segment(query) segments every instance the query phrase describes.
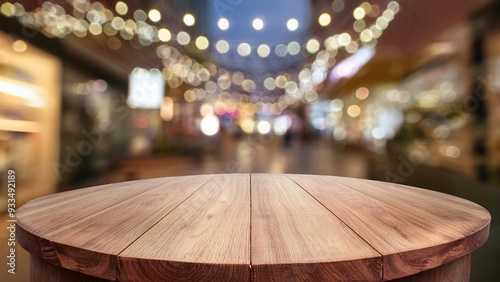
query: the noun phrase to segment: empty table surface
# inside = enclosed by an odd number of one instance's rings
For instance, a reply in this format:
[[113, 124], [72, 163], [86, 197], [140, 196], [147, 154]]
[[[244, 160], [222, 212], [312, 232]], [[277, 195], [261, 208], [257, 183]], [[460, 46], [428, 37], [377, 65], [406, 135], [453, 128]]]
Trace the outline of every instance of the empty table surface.
[[[260, 280], [284, 281], [290, 279], [315, 281], [322, 280], [373, 281], [397, 279], [438, 267], [465, 257], [484, 243], [489, 235], [490, 214], [484, 208], [467, 200], [432, 191], [395, 184], [366, 180], [328, 176], [265, 174], [224, 174], [160, 178], [111, 184], [55, 194], [30, 201], [17, 210], [18, 242], [35, 257], [60, 268], [103, 279], [123, 281], [157, 280], [236, 281]], [[32, 275], [40, 274], [32, 269]]]

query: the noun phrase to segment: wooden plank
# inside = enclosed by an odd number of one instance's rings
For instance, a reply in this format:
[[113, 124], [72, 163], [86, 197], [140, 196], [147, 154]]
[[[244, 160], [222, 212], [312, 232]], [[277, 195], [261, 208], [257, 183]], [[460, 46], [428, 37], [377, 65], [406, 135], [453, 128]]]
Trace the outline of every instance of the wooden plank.
[[93, 197], [94, 192], [102, 193], [102, 191], [108, 191], [108, 189], [114, 190], [116, 192], [122, 193], [132, 187], [141, 187], [146, 186], [154, 187], [155, 184], [161, 184], [167, 179], [176, 178], [177, 176], [173, 177], [155, 178], [150, 179], [127, 181], [100, 185], [61, 192], [48, 195], [32, 200], [25, 204], [29, 208], [29, 212], [23, 210], [24, 205], [18, 210], [22, 210], [25, 215], [34, 214], [40, 212], [36, 208], [49, 205], [52, 206], [63, 206], [74, 203], [77, 199], [85, 199], [89, 197]]
[[250, 272], [250, 178], [248, 174], [216, 175], [210, 181], [133, 243], [119, 255], [118, 274], [118, 281], [124, 281], [153, 280], [158, 281], [183, 279], [201, 281], [248, 281]]
[[284, 175], [260, 174], [252, 174], [251, 178], [252, 208], [252, 279], [256, 281], [284, 281], [288, 279], [297, 279], [302, 281], [337, 280], [374, 281], [381, 280], [381, 257], [377, 252], [317, 201]]
[[349, 226], [367, 242], [384, 256], [383, 276], [384, 280], [390, 280], [414, 274], [440, 265], [446, 262], [457, 258], [465, 254], [466, 242], [463, 235], [442, 225], [433, 222], [350, 188], [330, 177], [314, 177], [303, 175], [289, 175], [289, 177], [307, 191]]
[[[442, 226], [456, 234], [458, 242], [450, 242], [449, 246], [455, 246], [454, 250], [443, 250], [446, 252], [452, 251], [454, 254], [444, 259], [442, 263], [445, 263], [461, 255], [470, 253], [484, 244], [488, 237], [491, 217], [488, 211], [482, 207], [470, 201], [453, 196], [429, 190], [396, 184], [383, 182], [341, 177], [329, 177], [336, 181], [377, 199], [421, 217], [438, 225]], [[405, 258], [400, 262], [404, 263]], [[395, 266], [400, 263], [394, 263]], [[394, 271], [400, 272], [400, 269]]]
[[44, 235], [44, 238], [51, 239], [45, 243], [41, 256], [50, 263], [72, 270], [77, 270], [82, 273], [106, 279], [116, 279], [116, 256], [130, 244], [171, 211], [178, 205], [213, 177], [213, 175], [201, 175], [164, 179], [165, 183], [138, 195], [96, 212]]
[[391, 281], [396, 282], [423, 282], [421, 281], [430, 282], [470, 282], [471, 253], [462, 257], [452, 261], [433, 269], [427, 270], [417, 274], [411, 276], [398, 279]]
[[132, 181], [76, 190], [55, 194], [55, 195], [33, 200], [20, 207], [16, 212], [16, 217], [18, 225], [27, 231], [37, 235], [42, 236], [65, 225], [113, 205], [151, 189], [163, 183], [170, 181], [176, 177], [151, 179], [140, 181]]
[[103, 279], [94, 277], [83, 274], [56, 266], [53, 265], [36, 256], [31, 255], [30, 263], [30, 272], [31, 282], [38, 282], [42, 281], [59, 282], [75, 281], [82, 282], [105, 282], [110, 281]]
[[410, 212], [424, 217], [428, 220], [447, 226], [447, 228], [453, 229], [466, 235], [474, 232], [489, 224], [491, 217], [488, 211], [477, 204], [467, 200], [450, 195], [430, 190], [390, 183], [376, 181], [342, 177], [329, 177], [336, 181], [345, 185], [353, 189]]

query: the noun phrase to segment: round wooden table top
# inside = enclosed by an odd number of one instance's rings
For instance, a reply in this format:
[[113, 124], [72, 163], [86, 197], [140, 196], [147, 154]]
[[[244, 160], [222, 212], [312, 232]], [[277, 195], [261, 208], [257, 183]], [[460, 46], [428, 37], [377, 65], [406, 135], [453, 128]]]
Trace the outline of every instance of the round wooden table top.
[[442, 193], [390, 183], [330, 176], [267, 174], [226, 174], [160, 178], [111, 184], [49, 195], [29, 202], [17, 210], [18, 240], [23, 247], [33, 254], [52, 264], [99, 278], [122, 281], [156, 280], [237, 281], [260, 280], [286, 280], [292, 278], [315, 281], [322, 280], [342, 280], [371, 281], [396, 279], [434, 268], [468, 254], [487, 241], [491, 217], [487, 210], [472, 202]]

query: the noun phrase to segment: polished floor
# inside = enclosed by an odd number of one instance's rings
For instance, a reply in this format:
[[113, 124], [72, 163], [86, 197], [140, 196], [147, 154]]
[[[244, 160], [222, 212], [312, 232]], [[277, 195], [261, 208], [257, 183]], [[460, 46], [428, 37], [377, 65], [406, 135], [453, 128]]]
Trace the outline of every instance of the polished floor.
[[[380, 178], [381, 170], [391, 169], [391, 158], [378, 156], [360, 150], [335, 146], [327, 140], [294, 141], [288, 146], [284, 147], [281, 140], [268, 141], [250, 138], [233, 139], [226, 136], [223, 144], [212, 153], [196, 157], [190, 156], [172, 156], [140, 158], [133, 158], [121, 161], [113, 170], [99, 177], [78, 185], [82, 187], [105, 183], [166, 176], [215, 173], [252, 172], [321, 174], [375, 179]], [[493, 218], [488, 242], [473, 254], [471, 281], [500, 281], [500, 212], [500, 187], [493, 187], [470, 180], [450, 172], [418, 165], [412, 174], [405, 178], [404, 184], [435, 190], [459, 196], [476, 202], [489, 210]], [[17, 275], [8, 275], [5, 262], [0, 265], [0, 281], [29, 281], [29, 255], [18, 246], [17, 251]], [[5, 261], [7, 253], [6, 216], [1, 216], [0, 250]], [[65, 191], [71, 187], [61, 187]]]

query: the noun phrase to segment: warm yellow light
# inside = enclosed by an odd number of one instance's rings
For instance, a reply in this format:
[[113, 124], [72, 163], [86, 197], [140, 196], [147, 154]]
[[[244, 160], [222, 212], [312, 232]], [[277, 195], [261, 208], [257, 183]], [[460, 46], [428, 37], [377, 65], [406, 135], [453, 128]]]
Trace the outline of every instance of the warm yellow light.
[[11, 17], [15, 15], [16, 13], [16, 8], [12, 3], [6, 2], [0, 6], [0, 11], [3, 15], [7, 17]]
[[168, 121], [172, 120], [172, 119], [174, 115], [174, 102], [172, 98], [170, 97], [165, 97], [163, 100], [163, 101], [160, 108], [160, 115], [163, 120]]
[[214, 108], [212, 104], [208, 103], [203, 103], [200, 108], [200, 113], [203, 117], [213, 115], [214, 113]]
[[363, 2], [365, 3], [362, 3], [359, 7], [363, 9], [364, 10], [366, 15], [370, 13], [371, 12], [371, 8], [372, 8], [371, 4], [367, 2]]
[[121, 29], [125, 28], [125, 21], [120, 17], [114, 17], [111, 22], [111, 26], [117, 30], [123, 30]]
[[257, 126], [257, 128], [258, 132], [264, 135], [269, 133], [271, 129], [271, 124], [267, 121], [260, 121]]
[[368, 42], [372, 40], [373, 38], [373, 34], [371, 30], [370, 29], [366, 29], [362, 31], [360, 35], [360, 40], [363, 42]]
[[254, 131], [255, 123], [253, 120], [246, 118], [248, 119], [244, 119], [240, 124], [241, 129], [246, 133], [252, 133]]
[[2, 78], [2, 80], [0, 80], [0, 92], [1, 92], [8, 95], [17, 97], [22, 98], [28, 100], [33, 100], [38, 98], [38, 89], [36, 89], [19, 84], [14, 81], [15, 80], [10, 81]]
[[379, 38], [382, 34], [382, 30], [379, 26], [375, 25], [374, 25], [370, 27], [370, 30], [372, 33], [373, 38]]
[[346, 47], [345, 45], [345, 49], [348, 53], [352, 54], [355, 53], [358, 49], [358, 45], [356, 41], [351, 41]]
[[225, 18], [220, 18], [218, 21], [218, 25], [219, 29], [223, 30], [227, 30], [229, 27], [229, 21]]
[[292, 18], [287, 21], [287, 27], [290, 31], [294, 31], [298, 29], [299, 23], [297, 19], [293, 18]]
[[361, 111], [361, 108], [357, 105], [353, 105], [349, 106], [347, 110], [347, 114], [352, 117], [356, 117], [360, 115]]
[[198, 49], [203, 50], [207, 49], [209, 45], [209, 42], [207, 38], [203, 36], [199, 36], [196, 40], [195, 43]]
[[284, 88], [286, 84], [288, 81], [288, 79], [283, 75], [279, 75], [276, 79], [276, 86], [278, 86], [280, 88]]
[[310, 40], [309, 40], [306, 46], [307, 51], [312, 54], [316, 53], [319, 50], [320, 46], [319, 42], [317, 40], [313, 39], [312, 39]]
[[369, 90], [365, 87], [360, 87], [356, 92], [356, 97], [361, 100], [366, 99], [369, 95]]
[[148, 17], [149, 17], [151, 21], [156, 22], [160, 21], [161, 19], [161, 15], [159, 11], [155, 9], [151, 9], [149, 12]]
[[17, 40], [13, 42], [12, 45], [13, 50], [20, 53], [26, 51], [27, 47], [27, 45], [25, 41], [21, 40]]
[[388, 5], [387, 7], [389, 11], [390, 9], [394, 14], [395, 12], [395, 14], [399, 12], [400, 6], [396, 1], [391, 1]]
[[343, 46], [347, 46], [351, 41], [351, 38], [349, 34], [347, 33], [343, 33], [339, 35], [338, 40], [339, 45]]
[[366, 14], [365, 10], [363, 8], [359, 7], [357, 8], [353, 11], [353, 14], [354, 18], [358, 20], [363, 19]]
[[388, 21], [389, 22], [393, 20], [395, 16], [395, 13], [391, 10], [386, 10], [382, 13], [382, 17]]
[[185, 14], [183, 18], [184, 23], [188, 26], [193, 26], [195, 23], [195, 17], [191, 14]]
[[318, 19], [320, 25], [322, 26], [326, 26], [330, 24], [331, 20], [331, 16], [327, 13], [324, 13], [320, 15]]
[[196, 94], [193, 90], [189, 89], [191, 90], [187, 90], [184, 94], [184, 99], [188, 102], [192, 102], [196, 100]]
[[460, 152], [461, 153], [459, 148], [455, 146], [445, 146], [447, 147], [443, 150], [446, 156], [453, 158], [458, 158], [460, 156]]
[[127, 14], [128, 10], [128, 8], [127, 4], [121, 1], [118, 1], [115, 6], [115, 9], [118, 14], [123, 15]]
[[216, 134], [219, 130], [219, 119], [214, 115], [208, 115], [203, 118], [200, 125], [202, 133], [203, 133], [208, 136], [212, 136]]
[[249, 79], [246, 79], [242, 81], [241, 85], [242, 89], [246, 91], [247, 92], [254, 92], [256, 90], [256, 86], [255, 82]]
[[102, 33], [102, 26], [97, 23], [91, 23], [88, 28], [90, 33], [94, 35], [98, 35]]
[[171, 40], [171, 34], [169, 30], [165, 28], [161, 28], [158, 32], [158, 38], [163, 42], [167, 42]]

